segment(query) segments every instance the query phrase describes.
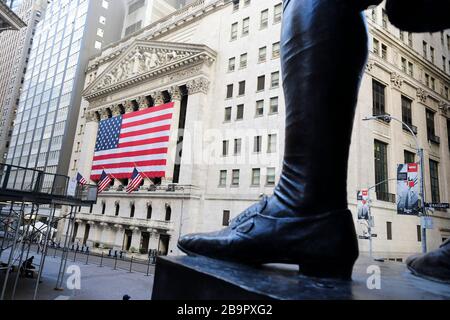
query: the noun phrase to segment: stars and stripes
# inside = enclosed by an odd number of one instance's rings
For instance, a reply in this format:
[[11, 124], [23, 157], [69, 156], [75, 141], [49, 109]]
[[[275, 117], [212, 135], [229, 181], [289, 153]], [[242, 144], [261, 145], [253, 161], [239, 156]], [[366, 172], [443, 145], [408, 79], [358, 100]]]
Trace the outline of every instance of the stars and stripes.
[[127, 193], [131, 193], [137, 190], [141, 184], [144, 178], [143, 177], [139, 171], [138, 171], [135, 167], [131, 178], [126, 189]]
[[76, 179], [79, 184], [82, 185], [82, 186], [87, 184], [88, 183], [86, 179], [79, 173], [77, 173], [77, 175]]
[[98, 193], [100, 193], [104, 191], [110, 185], [112, 181], [111, 177], [104, 171], [103, 170], [99, 180], [98, 185]]
[[152, 178], [165, 176], [169, 140], [174, 103], [168, 103], [166, 104], [114, 117], [100, 122], [96, 144], [91, 175], [91, 179], [95, 181], [100, 178], [103, 171], [107, 172], [117, 179], [131, 179], [135, 168], [146, 177]]

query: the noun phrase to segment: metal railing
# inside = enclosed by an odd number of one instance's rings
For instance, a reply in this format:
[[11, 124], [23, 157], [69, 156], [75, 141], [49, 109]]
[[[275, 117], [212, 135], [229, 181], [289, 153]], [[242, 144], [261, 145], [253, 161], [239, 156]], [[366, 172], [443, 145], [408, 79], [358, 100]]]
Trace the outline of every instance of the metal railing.
[[0, 193], [15, 193], [40, 195], [65, 199], [72, 199], [87, 202], [95, 203], [97, 200], [97, 185], [82, 185], [77, 183], [76, 186], [71, 181], [70, 177], [58, 174], [48, 173], [40, 170], [0, 163]]

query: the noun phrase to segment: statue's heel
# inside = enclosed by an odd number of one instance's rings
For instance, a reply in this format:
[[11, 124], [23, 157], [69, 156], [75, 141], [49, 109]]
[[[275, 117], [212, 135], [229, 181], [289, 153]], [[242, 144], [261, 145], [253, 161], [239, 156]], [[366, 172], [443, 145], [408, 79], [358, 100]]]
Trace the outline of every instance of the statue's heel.
[[322, 278], [328, 278], [344, 280], [351, 280], [354, 263], [355, 262], [349, 263], [326, 261], [310, 263], [303, 263], [299, 265], [300, 273], [306, 276]]

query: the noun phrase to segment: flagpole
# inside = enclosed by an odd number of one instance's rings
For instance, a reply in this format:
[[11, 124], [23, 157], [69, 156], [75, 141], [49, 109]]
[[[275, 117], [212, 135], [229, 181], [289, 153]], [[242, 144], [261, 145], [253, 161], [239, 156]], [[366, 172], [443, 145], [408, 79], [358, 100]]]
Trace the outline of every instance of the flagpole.
[[107, 173], [105, 168], [102, 166], [102, 168], [107, 174], [111, 175], [113, 179], [120, 180], [118, 179], [111, 173]]
[[[143, 171], [142, 174], [143, 174], [145, 178], [150, 179]], [[138, 169], [138, 167], [136, 163], [134, 161], [133, 163], [136, 169]]]

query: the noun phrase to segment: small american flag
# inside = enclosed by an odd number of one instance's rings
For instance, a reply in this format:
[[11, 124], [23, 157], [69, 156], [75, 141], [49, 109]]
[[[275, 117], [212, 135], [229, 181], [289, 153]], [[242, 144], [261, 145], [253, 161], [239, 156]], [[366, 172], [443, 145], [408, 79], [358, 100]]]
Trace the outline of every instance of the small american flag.
[[87, 184], [87, 180], [79, 173], [77, 173], [77, 178], [76, 178], [78, 183], [82, 185], [86, 185]]
[[135, 168], [132, 175], [131, 179], [129, 181], [128, 185], [126, 189], [127, 193], [131, 193], [138, 189], [140, 185], [143, 180], [143, 178], [142, 176], [136, 168]]
[[100, 177], [100, 179], [98, 183], [98, 193], [100, 193], [102, 192], [111, 184], [112, 180], [110, 176], [104, 171], [103, 171]]
[[130, 179], [135, 167], [148, 178], [165, 177], [169, 141], [174, 102], [162, 105], [153, 107], [147, 109], [126, 114], [107, 119], [100, 122], [97, 140], [95, 150], [91, 175], [91, 179], [95, 181], [100, 178], [104, 169], [115, 178], [120, 179]]

